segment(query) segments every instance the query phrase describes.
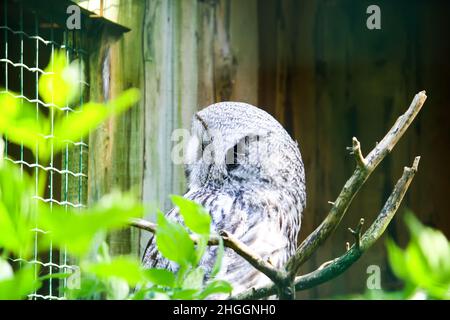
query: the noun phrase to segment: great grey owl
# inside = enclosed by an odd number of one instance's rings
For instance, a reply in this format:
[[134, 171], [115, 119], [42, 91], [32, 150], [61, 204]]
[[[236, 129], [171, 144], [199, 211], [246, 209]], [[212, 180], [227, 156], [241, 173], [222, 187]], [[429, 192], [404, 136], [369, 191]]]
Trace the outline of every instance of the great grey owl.
[[[229, 102], [212, 104], [195, 114], [192, 121], [191, 137], [186, 149], [186, 174], [188, 182], [188, 192], [183, 196], [202, 205], [209, 211], [212, 218], [212, 232], [222, 230], [229, 232], [275, 266], [280, 268], [294, 252], [297, 244], [297, 235], [300, 229], [302, 213], [306, 203], [306, 197], [304, 167], [298, 146], [280, 124], [270, 115], [261, 109], [245, 103]], [[249, 288], [270, 283], [268, 278], [231, 250], [226, 248], [222, 262], [222, 269], [216, 277], [230, 282], [233, 287], [233, 294], [237, 294]], [[144, 267], [155, 267], [176, 270], [177, 266], [159, 255], [153, 237], [149, 242], [143, 258]], [[207, 271], [211, 269], [215, 261], [216, 247], [210, 247], [200, 263]], [[175, 207], [166, 216], [178, 222], [183, 221]]]

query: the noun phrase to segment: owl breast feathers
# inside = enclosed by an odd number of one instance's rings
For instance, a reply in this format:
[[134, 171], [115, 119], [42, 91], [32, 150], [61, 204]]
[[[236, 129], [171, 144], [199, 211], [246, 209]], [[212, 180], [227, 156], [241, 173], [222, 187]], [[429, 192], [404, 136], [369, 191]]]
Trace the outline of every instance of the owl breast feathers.
[[[275, 267], [281, 267], [295, 251], [297, 244], [297, 235], [300, 229], [302, 212], [306, 203], [306, 197], [304, 167], [298, 146], [284, 129], [271, 115], [260, 109], [249, 104], [233, 102], [215, 103], [195, 114], [192, 121], [191, 137], [185, 152], [186, 174], [188, 182], [188, 192], [183, 196], [202, 205], [209, 211], [212, 218], [212, 232], [226, 230], [248, 246], [264, 259], [270, 261]], [[216, 277], [230, 282], [233, 287], [233, 294], [237, 294], [249, 288], [269, 284], [270, 280], [230, 249], [226, 248], [223, 256], [222, 268]], [[144, 267], [155, 267], [176, 270], [177, 266], [159, 255], [153, 237], [149, 242], [143, 258]], [[216, 248], [210, 246], [200, 264], [208, 273], [215, 262]], [[176, 207], [167, 213], [167, 217], [178, 222], [182, 220]]]

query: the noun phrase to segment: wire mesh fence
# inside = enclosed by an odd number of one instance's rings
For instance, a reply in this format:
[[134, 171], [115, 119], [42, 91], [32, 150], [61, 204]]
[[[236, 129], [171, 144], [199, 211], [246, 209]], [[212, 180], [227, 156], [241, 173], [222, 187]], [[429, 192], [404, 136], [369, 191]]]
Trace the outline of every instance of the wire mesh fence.
[[[89, 84], [86, 80], [81, 81], [80, 90], [80, 98], [76, 105], [66, 104], [62, 106], [44, 102], [39, 95], [39, 76], [51, 71], [44, 71], [47, 65], [53, 66], [50, 58], [55, 51], [63, 49], [66, 54], [67, 61], [78, 59], [87, 64], [86, 38], [80, 30], [68, 30], [61, 23], [57, 23], [44, 7], [35, 6], [31, 7], [26, 5], [26, 1], [10, 0], [0, 0], [1, 9], [0, 26], [0, 90], [17, 98], [26, 100], [35, 106], [36, 118], [42, 112], [51, 119], [51, 134], [43, 138], [53, 140], [53, 123], [55, 108], [60, 109], [66, 116], [75, 111], [75, 106], [82, 106], [87, 97]], [[44, 163], [22, 144], [18, 145], [8, 142], [8, 137], [4, 136], [5, 145], [4, 154], [5, 159], [20, 166], [21, 172], [35, 173], [35, 200], [48, 203], [51, 207], [56, 206], [82, 208], [86, 205], [87, 167], [88, 144], [81, 138], [77, 141], [67, 141], [62, 154], [51, 154], [49, 163]], [[47, 231], [35, 228], [29, 231], [34, 233], [34, 252], [30, 260], [19, 257], [12, 259], [16, 268], [20, 268], [24, 264], [30, 264], [34, 266], [36, 278], [57, 273], [66, 273], [78, 269], [65, 250], [58, 251], [52, 248], [46, 253], [39, 252], [39, 235]], [[48, 278], [40, 289], [29, 295], [29, 299], [65, 299], [65, 289], [68, 285], [67, 278], [61, 280]], [[39, 173], [42, 169], [47, 174], [45, 196], [38, 196]], [[79, 71], [82, 79], [87, 79], [84, 75], [85, 71], [80, 63]]]

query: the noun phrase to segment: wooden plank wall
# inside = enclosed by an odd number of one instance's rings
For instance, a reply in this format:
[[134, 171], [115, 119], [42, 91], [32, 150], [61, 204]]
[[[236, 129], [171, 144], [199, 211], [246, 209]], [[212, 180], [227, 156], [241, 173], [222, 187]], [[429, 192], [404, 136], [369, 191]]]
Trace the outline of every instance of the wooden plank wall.
[[[102, 196], [114, 190], [135, 190], [138, 196], [142, 195], [143, 150], [144, 124], [143, 113], [144, 107], [144, 99], [122, 116], [113, 118], [103, 124], [89, 136], [89, 160], [88, 187], [89, 203], [96, 201]], [[93, 39], [89, 66], [90, 82], [90, 100], [95, 101], [106, 101], [115, 97], [125, 90], [132, 87], [141, 88], [143, 81], [143, 60], [139, 58], [142, 47], [140, 37], [142, 26], [143, 13], [138, 2], [118, 1], [112, 1], [109, 7], [114, 10], [120, 8], [121, 14], [117, 16], [117, 22], [133, 29], [118, 40], [105, 30], [99, 31], [98, 38]], [[139, 232], [134, 229], [125, 229], [111, 233], [108, 237], [110, 248], [112, 254], [125, 254], [132, 253], [139, 254]]]
[[[249, 38], [239, 30], [244, 27], [253, 34], [257, 34], [256, 15], [256, 2], [225, 1], [221, 2], [207, 1], [148, 1], [145, 6], [144, 29], [143, 33], [145, 110], [144, 115], [145, 126], [143, 192], [144, 200], [155, 203], [164, 210], [170, 209], [169, 194], [174, 193], [181, 194], [185, 192], [184, 166], [173, 164], [171, 156], [173, 144], [179, 142], [178, 138], [172, 135], [174, 129], [182, 128], [189, 129], [193, 112], [216, 101], [240, 99], [253, 103], [257, 102], [257, 61], [257, 37]], [[141, 240], [141, 249], [145, 248], [148, 237], [144, 234]]]
[[[185, 192], [185, 184], [182, 166], [171, 163], [172, 133], [175, 128], [189, 128], [191, 116], [195, 111], [216, 101], [235, 100], [256, 104], [273, 114], [300, 143], [307, 174], [308, 207], [305, 213], [300, 238], [304, 238], [321, 222], [329, 208], [327, 201], [334, 199], [353, 170], [352, 160], [344, 148], [350, 145], [352, 136], [358, 137], [366, 154], [382, 136], [419, 90], [427, 89], [429, 97], [424, 110], [400, 143], [362, 190], [338, 230], [304, 267], [302, 272], [308, 272], [345, 251], [345, 242], [353, 240], [346, 230], [364, 216], [368, 224], [374, 218], [402, 171], [403, 166], [410, 165], [415, 155], [422, 155], [420, 170], [395, 221], [389, 229], [389, 234], [405, 244], [407, 237], [401, 217], [402, 208], [409, 207], [425, 222], [441, 228], [450, 236], [450, 220], [447, 213], [446, 198], [450, 186], [449, 151], [450, 140], [448, 100], [449, 46], [443, 39], [450, 29], [446, 17], [450, 5], [439, 1], [377, 1], [382, 11], [382, 31], [369, 31], [365, 26], [369, 1], [225, 0], [168, 0], [126, 1], [114, 0], [118, 21], [132, 29], [119, 41], [102, 48], [91, 60], [92, 96], [103, 99], [105, 64], [110, 70], [109, 96], [131, 86], [139, 87], [143, 93], [143, 100], [123, 117], [112, 120], [91, 135], [89, 174], [89, 193], [92, 201], [115, 186], [125, 189], [135, 185], [144, 200], [166, 210], [170, 208], [168, 194]], [[384, 244], [381, 240], [376, 246], [345, 274], [329, 283], [299, 294], [298, 298], [321, 298], [365, 290], [367, 277], [366, 270], [370, 264], [380, 265], [382, 273], [382, 285], [384, 289], [396, 287], [387, 265]], [[147, 238], [134, 232], [124, 230], [110, 237], [114, 252], [142, 252]]]
[[[441, 229], [450, 236], [450, 221], [445, 199], [449, 189], [450, 171], [448, 167], [450, 138], [448, 101], [449, 96], [447, 80], [450, 70], [446, 57], [449, 53], [448, 35], [450, 28], [446, 15], [450, 9], [448, 3], [437, 1], [376, 1], [382, 12], [382, 30], [370, 32], [365, 26], [369, 1], [331, 1], [273, 1], [260, 6], [260, 57], [266, 57], [260, 65], [259, 104], [276, 116], [300, 143], [306, 168], [307, 180], [308, 204], [300, 237], [302, 239], [322, 221], [328, 209], [327, 201], [335, 198], [354, 168], [344, 149], [350, 145], [352, 135], [358, 137], [366, 153], [372, 148], [409, 104], [415, 93], [423, 89], [427, 90], [429, 98], [423, 111], [406, 135], [361, 191], [338, 230], [305, 266], [303, 272], [309, 271], [344, 251], [345, 242], [353, 240], [345, 228], [355, 225], [362, 216], [368, 222], [372, 221], [406, 165], [410, 165], [417, 154], [422, 156], [420, 171], [406, 197], [397, 217], [388, 230], [389, 235], [404, 244], [408, 239], [402, 219], [403, 210], [409, 206], [424, 222]], [[379, 243], [343, 276], [327, 284], [300, 294], [299, 298], [321, 298], [366, 289], [367, 267], [372, 264], [380, 266], [382, 275], [382, 288], [387, 289], [397, 287], [388, 268], [383, 240]], [[282, 42], [287, 48], [280, 46], [280, 39], [288, 32], [288, 43]], [[282, 62], [283, 58], [288, 60], [287, 75]], [[286, 90], [280, 90], [282, 81], [287, 82]], [[283, 81], [273, 75], [285, 74]], [[280, 100], [284, 101], [282, 109], [276, 104]]]

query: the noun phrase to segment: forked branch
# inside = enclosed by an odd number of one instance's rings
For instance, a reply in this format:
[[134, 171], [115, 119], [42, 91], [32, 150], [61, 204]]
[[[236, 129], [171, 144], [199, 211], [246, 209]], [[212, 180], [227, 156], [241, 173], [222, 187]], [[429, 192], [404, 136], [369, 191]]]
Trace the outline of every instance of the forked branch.
[[[257, 269], [269, 277], [273, 282], [277, 283], [286, 277], [282, 270], [279, 270], [250, 249], [249, 247], [225, 230], [220, 230], [219, 235], [213, 234], [209, 236], [208, 245], [213, 246], [219, 245], [220, 239], [218, 238], [222, 238], [224, 246], [233, 250], [240, 256], [245, 259]], [[131, 218], [129, 224], [132, 226], [151, 233], [155, 233], [157, 229], [157, 225], [156, 224], [143, 219], [135, 218]], [[193, 242], [197, 244], [198, 240], [195, 234], [191, 234], [190, 236]]]
[[[346, 252], [341, 256], [335, 259], [322, 268], [320, 268], [310, 273], [296, 277], [294, 282], [296, 291], [306, 290], [326, 282], [340, 275], [359, 259], [361, 255], [371, 247], [381, 236], [394, 216], [414, 176], [418, 169], [420, 157], [416, 157], [411, 168], [405, 167], [402, 177], [398, 181], [389, 197], [375, 220], [366, 232], [362, 236], [358, 247], [357, 242]], [[251, 289], [232, 298], [241, 300], [250, 299], [260, 299], [277, 293], [277, 288], [274, 284], [256, 289]], [[360, 231], [362, 225], [361, 221], [356, 229]]]
[[[298, 291], [307, 289], [318, 285], [338, 276], [346, 270], [382, 235], [398, 208], [417, 170], [420, 157], [416, 157], [411, 168], [405, 167], [404, 172], [378, 216], [366, 232], [362, 235], [363, 218], [354, 230], [350, 229], [355, 238], [355, 244], [341, 256], [324, 264], [318, 269], [308, 274], [296, 277], [299, 268], [331, 234], [338, 226], [355, 196], [370, 175], [387, 154], [391, 151], [407, 129], [421, 109], [426, 99], [425, 91], [420, 91], [414, 98], [406, 112], [400, 116], [386, 135], [366, 157], [363, 156], [360, 143], [355, 137], [352, 141], [351, 154], [353, 154], [356, 162], [356, 168], [352, 175], [347, 181], [336, 200], [329, 203], [333, 206], [324, 221], [303, 241], [283, 268], [279, 270], [263, 259], [238, 239], [224, 231], [220, 231], [218, 235], [212, 235], [208, 241], [208, 245], [218, 245], [220, 236], [225, 246], [233, 250], [260, 271], [270, 278], [274, 284], [259, 288], [252, 288], [232, 298], [233, 299], [259, 299], [282, 292], [286, 288], [294, 288]], [[141, 229], [154, 233], [156, 229], [156, 225], [141, 219], [133, 219], [130, 224]], [[197, 241], [194, 235], [191, 235], [192, 241]]]
[[290, 258], [286, 266], [286, 270], [292, 279], [294, 279], [301, 266], [311, 255], [331, 234], [337, 227], [344, 216], [353, 199], [361, 187], [377, 166], [394, 147], [421, 109], [426, 99], [425, 91], [420, 91], [414, 98], [406, 112], [401, 116], [397, 120], [393, 126], [385, 136], [367, 156], [365, 159], [362, 155], [360, 144], [356, 138], [353, 139], [352, 152], [356, 157], [357, 165], [355, 171], [345, 184], [338, 197], [334, 202], [328, 215], [325, 219], [301, 244], [297, 249], [295, 255]]

